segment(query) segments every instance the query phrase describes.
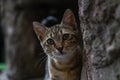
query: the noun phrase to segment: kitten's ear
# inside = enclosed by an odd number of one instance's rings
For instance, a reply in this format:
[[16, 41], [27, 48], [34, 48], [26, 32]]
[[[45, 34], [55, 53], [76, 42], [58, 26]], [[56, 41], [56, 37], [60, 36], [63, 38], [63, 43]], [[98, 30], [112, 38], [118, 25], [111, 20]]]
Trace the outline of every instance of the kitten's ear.
[[74, 28], [72, 29], [76, 29], [77, 26], [74, 14], [73, 13], [70, 9], [67, 9], [65, 12], [61, 22], [61, 24], [65, 24], [70, 26]]
[[46, 26], [43, 25], [38, 22], [33, 22], [33, 28], [36, 34], [40, 40], [42, 40], [44, 36], [47, 29]]

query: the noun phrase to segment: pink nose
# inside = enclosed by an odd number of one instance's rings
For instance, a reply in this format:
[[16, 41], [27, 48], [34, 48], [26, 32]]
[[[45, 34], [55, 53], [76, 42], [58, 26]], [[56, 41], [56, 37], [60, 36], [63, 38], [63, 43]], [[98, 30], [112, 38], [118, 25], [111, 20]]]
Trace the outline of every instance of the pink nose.
[[63, 49], [63, 47], [62, 42], [57, 42], [57, 44], [55, 44], [56, 49], [60, 51], [61, 53]]
[[63, 49], [63, 48], [64, 47], [57, 47], [57, 51], [58, 49], [61, 53]]

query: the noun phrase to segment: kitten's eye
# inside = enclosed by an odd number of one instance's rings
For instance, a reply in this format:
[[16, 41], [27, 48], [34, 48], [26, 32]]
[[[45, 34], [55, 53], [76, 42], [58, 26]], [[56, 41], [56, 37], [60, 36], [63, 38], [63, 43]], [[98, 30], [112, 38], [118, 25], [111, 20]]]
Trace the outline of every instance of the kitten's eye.
[[65, 40], [69, 39], [70, 34], [69, 36], [69, 34], [64, 34], [63, 36], [63, 40]]
[[54, 44], [54, 40], [50, 38], [47, 40], [47, 42], [49, 45], [53, 45]]

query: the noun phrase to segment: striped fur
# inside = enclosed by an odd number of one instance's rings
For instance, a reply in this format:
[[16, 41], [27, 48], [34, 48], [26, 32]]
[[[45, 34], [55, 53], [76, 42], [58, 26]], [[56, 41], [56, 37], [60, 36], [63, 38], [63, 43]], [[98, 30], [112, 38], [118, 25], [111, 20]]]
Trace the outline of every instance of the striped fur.
[[[65, 13], [61, 22], [61, 24], [56, 25], [50, 28], [44, 27], [46, 26], [39, 24], [41, 23], [35, 22], [33, 23], [34, 27], [34, 29], [40, 41], [45, 53], [46, 53], [48, 57], [47, 64], [47, 69], [46, 76], [45, 80], [80, 80], [81, 64], [81, 59], [80, 48], [78, 44], [77, 37], [77, 27], [76, 22], [74, 16], [74, 15], [71, 10], [67, 10]], [[51, 40], [52, 38], [52, 42]]]

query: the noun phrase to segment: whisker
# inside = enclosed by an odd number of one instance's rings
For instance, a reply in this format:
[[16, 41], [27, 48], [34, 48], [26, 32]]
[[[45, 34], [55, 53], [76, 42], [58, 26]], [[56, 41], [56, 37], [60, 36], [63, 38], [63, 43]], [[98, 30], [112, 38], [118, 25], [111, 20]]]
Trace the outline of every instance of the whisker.
[[37, 56], [40, 56], [47, 55], [44, 53], [42, 53]]
[[[44, 56], [44, 58], [40, 61], [39, 62], [37, 65], [37, 66], [40, 70], [41, 68], [43, 65], [42, 65], [45, 61], [46, 63], [47, 57], [48, 56]], [[42, 72], [41, 70], [40, 75]], [[45, 64], [45, 66], [46, 66], [46, 65]], [[42, 69], [43, 69], [43, 68], [42, 67]], [[45, 68], [44, 67], [44, 69], [45, 69]]]
[[40, 65], [45, 61], [47, 56], [45, 54], [39, 61], [36, 65], [36, 67], [40, 67], [38, 66]]
[[40, 62], [39, 66], [40, 65], [46, 61], [47, 59], [47, 57], [46, 57]]

